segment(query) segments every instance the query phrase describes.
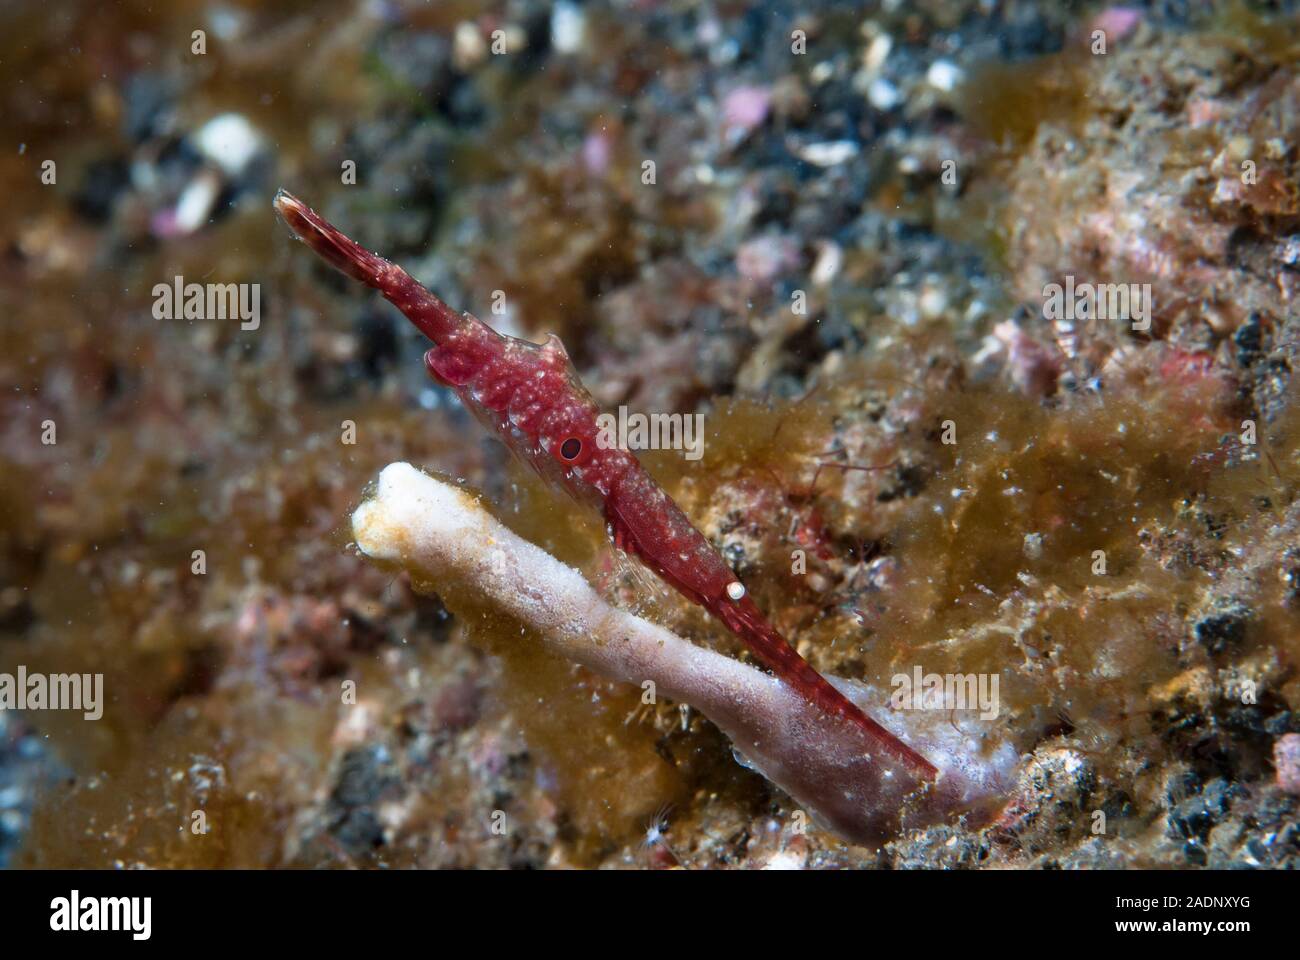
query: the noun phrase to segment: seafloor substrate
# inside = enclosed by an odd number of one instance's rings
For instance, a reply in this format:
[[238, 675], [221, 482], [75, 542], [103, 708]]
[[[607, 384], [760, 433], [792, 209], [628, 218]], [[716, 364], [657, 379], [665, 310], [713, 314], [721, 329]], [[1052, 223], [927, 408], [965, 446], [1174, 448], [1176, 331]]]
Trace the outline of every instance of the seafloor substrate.
[[[6, 10], [0, 108], [23, 148], [0, 157], [2, 182], [39, 183], [42, 160], [57, 160], [57, 183], [12, 193], [0, 218], [0, 669], [104, 671], [111, 701], [101, 722], [60, 714], [5, 715], [0, 731], [0, 855], [27, 866], [830, 866], [1297, 866], [1300, 852], [1285, 735], [1300, 732], [1300, 527], [1295, 295], [1300, 266], [1294, 29], [1237, 3], [1187, 18], [1174, 3], [1150, 12], [939, 1], [855, 12], [778, 4], [586, 4], [558, 21], [542, 3], [336, 4], [299, 9], [15, 5]], [[512, 334], [561, 333], [589, 388], [608, 407], [707, 415], [704, 459], [652, 453], [646, 462], [741, 574], [776, 623], [820, 670], [882, 682], [913, 668], [1000, 676], [1002, 731], [1025, 757], [1012, 808], [995, 828], [936, 827], [868, 852], [820, 831], [794, 832], [789, 800], [734, 761], [722, 736], [697, 715], [539, 654], [500, 620], [461, 621], [348, 549], [345, 518], [384, 463], [415, 462], [484, 490], [509, 525], [679, 634], [742, 655], [717, 625], [610, 554], [601, 528], [507, 460], [448, 395], [422, 377], [419, 338], [383, 303], [325, 273], [273, 220], [269, 197], [285, 184], [440, 292]], [[1043, 318], [1043, 287], [1065, 277], [1152, 285], [1152, 329], [1096, 320], [1067, 328]], [[261, 324], [154, 319], [149, 291], [175, 278], [261, 283]], [[243, 117], [247, 163], [204, 147], [215, 115]], [[1106, 56], [1087, 52], [1097, 23], [1110, 32]], [[208, 52], [190, 53], [194, 23], [208, 25]], [[489, 52], [499, 27], [513, 52]]]

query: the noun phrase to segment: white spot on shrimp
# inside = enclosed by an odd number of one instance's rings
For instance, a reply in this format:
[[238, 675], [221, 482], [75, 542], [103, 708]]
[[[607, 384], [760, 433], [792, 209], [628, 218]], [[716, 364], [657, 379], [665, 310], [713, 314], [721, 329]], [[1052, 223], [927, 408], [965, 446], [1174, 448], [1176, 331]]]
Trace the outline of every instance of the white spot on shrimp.
[[728, 597], [733, 601], [740, 601], [745, 595], [746, 591], [744, 585], [738, 581], [733, 581], [727, 585], [726, 590]]

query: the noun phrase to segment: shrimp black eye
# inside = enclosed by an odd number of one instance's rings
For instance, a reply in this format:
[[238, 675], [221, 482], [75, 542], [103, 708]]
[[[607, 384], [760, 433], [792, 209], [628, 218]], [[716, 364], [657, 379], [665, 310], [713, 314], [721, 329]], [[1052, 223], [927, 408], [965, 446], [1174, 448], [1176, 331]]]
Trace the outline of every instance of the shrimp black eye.
[[567, 461], [571, 461], [576, 460], [582, 451], [582, 441], [578, 438], [571, 438], [565, 440], [562, 444], [560, 450], [560, 454], [563, 459]]

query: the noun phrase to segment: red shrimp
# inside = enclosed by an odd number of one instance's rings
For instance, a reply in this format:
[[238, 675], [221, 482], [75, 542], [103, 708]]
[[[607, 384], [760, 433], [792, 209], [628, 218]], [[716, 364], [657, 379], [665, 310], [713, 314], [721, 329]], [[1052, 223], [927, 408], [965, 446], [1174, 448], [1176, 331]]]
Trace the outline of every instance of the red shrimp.
[[397, 266], [358, 245], [296, 198], [281, 190], [275, 200], [276, 210], [294, 234], [335, 269], [379, 291], [436, 345], [425, 354], [425, 366], [434, 379], [452, 389], [486, 426], [541, 475], [601, 510], [616, 546], [638, 558], [692, 602], [704, 607], [739, 637], [762, 664], [828, 715], [859, 725], [879, 750], [899, 761], [921, 779], [936, 779], [937, 768], [859, 709], [800, 656], [762, 614], [727, 563], [630, 452], [598, 441], [598, 407], [580, 382], [559, 339], [552, 335], [543, 345], [501, 335], [468, 313], [458, 314]]

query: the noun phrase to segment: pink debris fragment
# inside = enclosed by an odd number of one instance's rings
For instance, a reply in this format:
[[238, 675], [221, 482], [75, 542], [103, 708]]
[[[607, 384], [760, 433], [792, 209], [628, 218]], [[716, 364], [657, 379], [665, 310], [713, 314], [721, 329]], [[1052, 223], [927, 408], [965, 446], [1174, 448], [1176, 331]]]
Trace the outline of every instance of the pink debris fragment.
[[792, 238], [781, 236], [764, 236], [746, 242], [739, 247], [736, 254], [736, 265], [738, 273], [744, 278], [759, 282], [770, 282], [783, 273], [798, 266], [799, 256], [797, 245]]
[[1274, 744], [1273, 758], [1279, 788], [1288, 793], [1300, 796], [1300, 734], [1288, 733], [1278, 738]]
[[1186, 107], [1186, 115], [1189, 126], [1193, 128], [1200, 128], [1218, 122], [1226, 117], [1229, 110], [1223, 101], [1209, 98], [1199, 98], [1189, 101]]
[[154, 236], [163, 239], [168, 239], [178, 236], [182, 232], [179, 227], [175, 210], [169, 207], [155, 212], [150, 216], [150, 230]]
[[1052, 351], [1024, 332], [1015, 322], [1009, 320], [996, 324], [992, 335], [1005, 346], [1007, 357], [1007, 371], [1018, 390], [1027, 396], [1039, 399], [1048, 395], [1055, 390], [1060, 371], [1059, 357]]
[[1108, 8], [1097, 15], [1091, 23], [1091, 30], [1102, 30], [1106, 35], [1108, 42], [1112, 42], [1122, 39], [1133, 31], [1141, 20], [1143, 12], [1134, 8], [1121, 6]]
[[1177, 348], [1170, 348], [1162, 359], [1159, 368], [1162, 378], [1176, 383], [1181, 386], [1191, 386], [1218, 375], [1214, 355], [1206, 351], [1190, 351]]
[[583, 165], [587, 172], [594, 176], [602, 176], [608, 171], [612, 158], [612, 147], [611, 138], [605, 127], [588, 133], [582, 145], [582, 159]]
[[771, 105], [771, 96], [770, 89], [766, 87], [749, 85], [735, 88], [724, 99], [723, 110], [724, 131], [728, 138], [741, 139], [763, 124], [769, 113]]

